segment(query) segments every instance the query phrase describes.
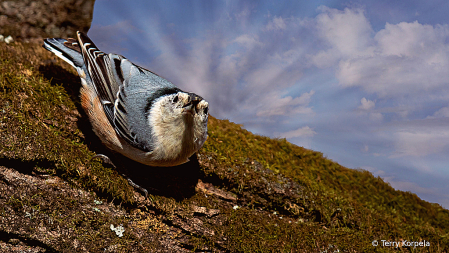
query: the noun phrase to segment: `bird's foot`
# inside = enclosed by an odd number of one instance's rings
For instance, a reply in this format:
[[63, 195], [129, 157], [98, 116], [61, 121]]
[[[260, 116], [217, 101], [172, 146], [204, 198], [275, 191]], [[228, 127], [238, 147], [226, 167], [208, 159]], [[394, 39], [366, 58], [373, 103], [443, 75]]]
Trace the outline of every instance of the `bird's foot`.
[[[146, 199], [148, 196], [148, 191], [144, 188], [133, 182], [127, 175], [123, 174], [121, 175], [123, 176], [127, 179], [128, 183], [136, 189], [137, 189], [143, 192]], [[102, 162], [112, 165], [115, 169], [116, 167], [109, 157], [108, 157], [105, 155], [101, 154], [97, 154], [90, 159], [90, 161], [91, 163], [93, 159], [100, 158], [104, 161]]]
[[104, 161], [102, 162], [112, 165], [115, 169], [116, 167], [109, 157], [105, 155], [101, 154], [98, 154], [94, 156], [90, 159], [90, 164], [92, 161], [93, 160], [97, 158], [100, 158]]
[[127, 175], [123, 174], [121, 175], [124, 176], [127, 180], [130, 185], [137, 189], [138, 189], [144, 193], [146, 199], [148, 196], [148, 191], [144, 188], [137, 184], [132, 181]]

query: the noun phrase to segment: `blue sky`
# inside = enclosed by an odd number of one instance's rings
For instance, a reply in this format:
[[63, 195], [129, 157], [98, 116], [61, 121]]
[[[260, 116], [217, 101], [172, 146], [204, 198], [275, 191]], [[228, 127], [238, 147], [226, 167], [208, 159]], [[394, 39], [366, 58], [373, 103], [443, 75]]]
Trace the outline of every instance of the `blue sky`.
[[92, 25], [88, 34], [101, 50], [122, 55], [170, 80], [182, 89], [202, 95], [209, 102], [212, 116], [239, 123], [252, 132], [266, 136], [287, 138], [292, 143], [321, 152], [327, 157], [347, 167], [365, 169], [383, 178], [397, 189], [414, 192], [423, 199], [449, 208], [449, 18], [449, 2], [445, 1], [208, 1], [144, 1], [96, 0]]

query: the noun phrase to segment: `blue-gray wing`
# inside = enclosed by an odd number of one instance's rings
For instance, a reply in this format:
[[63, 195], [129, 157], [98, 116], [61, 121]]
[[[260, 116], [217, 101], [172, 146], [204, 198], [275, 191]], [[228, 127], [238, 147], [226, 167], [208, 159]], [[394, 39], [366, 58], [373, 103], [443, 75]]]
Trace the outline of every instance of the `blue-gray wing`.
[[174, 85], [150, 71], [135, 65], [124, 57], [116, 54], [106, 54], [98, 49], [92, 41], [84, 34], [78, 32], [78, 39], [86, 68], [91, 79], [96, 92], [103, 106], [105, 114], [117, 133], [130, 144], [135, 147], [148, 152], [152, 150], [152, 139], [151, 128], [148, 124], [146, 108], [153, 102], [155, 91], [164, 90], [171, 88], [177, 89]]

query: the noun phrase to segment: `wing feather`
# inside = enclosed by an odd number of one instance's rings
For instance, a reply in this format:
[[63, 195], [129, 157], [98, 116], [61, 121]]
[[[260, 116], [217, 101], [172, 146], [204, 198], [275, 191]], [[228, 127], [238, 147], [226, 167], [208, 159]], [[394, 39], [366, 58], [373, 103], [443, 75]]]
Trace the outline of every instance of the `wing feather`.
[[103, 106], [106, 115], [109, 121], [114, 127], [118, 134], [134, 147], [139, 148], [145, 151], [151, 151], [148, 147], [139, 141], [136, 136], [131, 130], [128, 120], [127, 109], [125, 101], [126, 99], [126, 93], [124, 88], [127, 81], [123, 72], [122, 63], [128, 60], [124, 57], [119, 55], [113, 54], [108, 55], [98, 49], [92, 41], [87, 36], [80, 32], [77, 32], [79, 42], [86, 67], [91, 78], [96, 92]]

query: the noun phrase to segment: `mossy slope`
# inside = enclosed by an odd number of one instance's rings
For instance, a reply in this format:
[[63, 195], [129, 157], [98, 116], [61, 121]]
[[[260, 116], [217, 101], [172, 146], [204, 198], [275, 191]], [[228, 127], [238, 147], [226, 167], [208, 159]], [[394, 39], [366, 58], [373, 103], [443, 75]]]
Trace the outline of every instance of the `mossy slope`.
[[[79, 105], [79, 79], [70, 67], [36, 44], [0, 44], [0, 166], [11, 168], [20, 174], [39, 180], [39, 175], [52, 178], [61, 178], [70, 183], [70, 187], [83, 189], [87, 195], [68, 194], [67, 186], [55, 182], [49, 189], [37, 181], [30, 185], [20, 183], [20, 190], [12, 185], [19, 184], [15, 177], [3, 176], [0, 181], [4, 190], [0, 195], [0, 232], [9, 239], [0, 239], [0, 247], [13, 248], [11, 238], [37, 250], [50, 252], [83, 250], [121, 252], [162, 251], [271, 252], [332, 252], [338, 250], [346, 252], [376, 251], [387, 252], [393, 248], [372, 246], [372, 240], [407, 241], [429, 241], [430, 247], [402, 247], [398, 250], [406, 252], [440, 252], [449, 250], [449, 211], [438, 205], [421, 200], [415, 194], [394, 190], [391, 186], [367, 171], [348, 169], [324, 157], [321, 153], [296, 146], [283, 139], [273, 139], [252, 134], [237, 124], [209, 117], [209, 138], [201, 151], [187, 164], [170, 169], [150, 168], [134, 163], [118, 155], [109, 153], [90, 130], [90, 125]], [[150, 192], [149, 199], [144, 200], [140, 193], [134, 191], [120, 174], [124, 172]], [[113, 156], [118, 169], [95, 162], [88, 162], [95, 152]], [[108, 225], [121, 223], [125, 228], [125, 237], [117, 237]], [[103, 199], [111, 207], [94, 209], [93, 199]], [[30, 223], [31, 210], [38, 213]]]

